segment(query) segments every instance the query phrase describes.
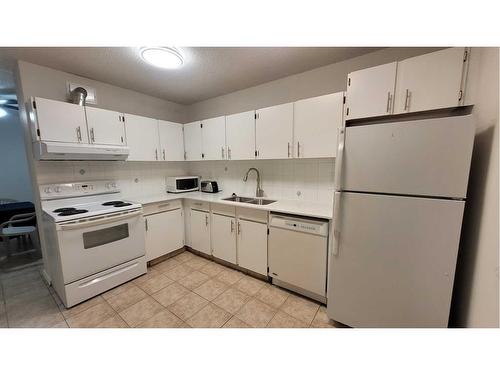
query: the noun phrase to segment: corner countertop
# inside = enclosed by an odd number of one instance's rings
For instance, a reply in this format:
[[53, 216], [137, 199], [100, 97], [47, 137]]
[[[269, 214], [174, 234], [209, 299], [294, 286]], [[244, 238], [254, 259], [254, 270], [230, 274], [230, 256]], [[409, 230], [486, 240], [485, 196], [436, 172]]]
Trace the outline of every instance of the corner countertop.
[[[333, 215], [333, 202], [325, 201], [305, 201], [280, 199], [273, 203], [266, 205], [253, 205], [251, 204], [227, 201], [221, 200], [231, 195], [225, 192], [214, 193], [192, 192], [178, 194], [168, 193], [159, 195], [149, 196], [143, 196], [127, 197], [128, 200], [140, 203], [144, 205], [178, 199], [188, 199], [212, 203], [232, 205], [238, 207], [243, 207], [261, 210], [290, 214], [314, 217], [331, 220]], [[265, 199], [274, 199], [270, 197]]]

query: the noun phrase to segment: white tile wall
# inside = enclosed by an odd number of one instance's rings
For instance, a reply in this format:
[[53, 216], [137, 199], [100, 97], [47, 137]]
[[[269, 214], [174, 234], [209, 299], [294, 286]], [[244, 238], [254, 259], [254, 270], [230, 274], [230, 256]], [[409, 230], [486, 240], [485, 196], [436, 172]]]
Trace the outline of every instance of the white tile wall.
[[123, 194], [128, 197], [155, 195], [165, 193], [165, 176], [199, 175], [204, 179], [213, 179], [218, 181], [220, 188], [229, 194], [255, 196], [256, 179], [255, 172], [251, 173], [247, 182], [243, 182], [243, 177], [249, 167], [257, 167], [261, 173], [262, 185], [265, 192], [265, 196], [277, 199], [293, 199], [311, 201], [331, 201], [333, 197], [334, 158], [326, 159], [290, 160], [221, 161], [181, 162], [150, 162], [94, 161], [90, 162], [74, 161], [37, 161], [37, 180], [39, 184], [107, 179], [115, 179], [119, 182]]
[[265, 196], [278, 199], [293, 199], [311, 201], [329, 201], [333, 200], [334, 158], [325, 159], [287, 160], [226, 161], [211, 161], [189, 162], [189, 173], [193, 175], [200, 175], [204, 179], [213, 179], [217, 181], [220, 188], [229, 194], [235, 193], [239, 195], [255, 196], [256, 178], [254, 171], [251, 173], [247, 182], [243, 182], [243, 177], [249, 167], [256, 167], [261, 173], [262, 187], [265, 192]]

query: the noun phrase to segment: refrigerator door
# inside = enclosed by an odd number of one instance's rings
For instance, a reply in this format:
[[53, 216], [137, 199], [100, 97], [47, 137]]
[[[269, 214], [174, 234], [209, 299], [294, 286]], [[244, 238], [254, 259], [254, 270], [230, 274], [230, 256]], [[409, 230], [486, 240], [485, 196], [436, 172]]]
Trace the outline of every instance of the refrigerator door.
[[464, 207], [464, 201], [341, 192], [338, 201], [333, 245], [330, 260], [327, 313], [330, 318], [353, 327], [447, 327], [451, 300], [454, 275]]
[[474, 123], [471, 115], [451, 117], [346, 127], [345, 132], [345, 140], [342, 170], [339, 190], [439, 197], [451, 197], [464, 198], [466, 194], [474, 137]]

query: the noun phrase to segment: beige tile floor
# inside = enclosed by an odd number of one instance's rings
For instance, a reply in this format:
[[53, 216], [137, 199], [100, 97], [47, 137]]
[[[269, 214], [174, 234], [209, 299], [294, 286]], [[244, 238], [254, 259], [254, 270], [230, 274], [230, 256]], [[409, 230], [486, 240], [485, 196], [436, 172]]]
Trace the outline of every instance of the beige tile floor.
[[147, 274], [73, 307], [67, 310], [52, 289], [46, 286], [40, 275], [40, 266], [32, 267], [22, 271], [8, 273], [0, 275], [0, 327], [76, 327], [163, 327], [168, 328], [181, 327], [221, 327], [236, 328], [259, 327], [282, 328], [334, 328], [334, 323], [327, 318], [325, 306], [189, 252], [185, 251], [150, 268]]

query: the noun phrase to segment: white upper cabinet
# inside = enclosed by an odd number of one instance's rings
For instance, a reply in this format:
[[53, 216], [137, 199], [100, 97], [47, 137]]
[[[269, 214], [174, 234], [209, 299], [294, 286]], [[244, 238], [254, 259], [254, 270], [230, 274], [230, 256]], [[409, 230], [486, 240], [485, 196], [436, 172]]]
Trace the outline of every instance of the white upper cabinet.
[[84, 107], [64, 102], [40, 98], [34, 98], [33, 106], [36, 112], [37, 125], [39, 133], [39, 138], [44, 141], [51, 141], [77, 143], [88, 143], [88, 137]]
[[127, 139], [127, 143], [129, 148], [129, 155], [128, 160], [133, 161], [152, 161], [159, 160], [158, 124], [158, 120], [136, 115], [125, 114], [125, 126]]
[[421, 111], [444, 108], [456, 107], [460, 104], [462, 85], [462, 79], [465, 56], [465, 48], [449, 48], [443, 50], [411, 58], [398, 62], [395, 101], [395, 114]]
[[158, 127], [160, 150], [159, 159], [165, 161], [180, 161], [184, 160], [184, 151], [183, 128], [183, 124], [160, 120], [158, 122]]
[[190, 123], [184, 124], [184, 140], [185, 160], [195, 161], [198, 160], [202, 160], [202, 135], [201, 122], [199, 121]]
[[85, 107], [88, 131], [89, 133], [90, 143], [110, 145], [120, 145], [118, 146], [126, 145], [125, 128], [122, 113], [93, 107]]
[[202, 123], [202, 158], [205, 160], [223, 160], [227, 158], [226, 153], [225, 117], [224, 116], [203, 120]]
[[256, 150], [258, 159], [284, 159], [293, 157], [293, 103], [288, 103], [280, 105], [256, 110]]
[[294, 157], [299, 158], [311, 158], [336, 157], [337, 141], [337, 129], [342, 126], [343, 116], [343, 104], [344, 92], [340, 92], [301, 100], [294, 103]]
[[346, 105], [346, 120], [361, 118], [387, 115], [393, 112], [393, 104], [396, 79], [397, 62], [391, 63], [357, 71], [348, 73]]
[[255, 143], [255, 110], [245, 112], [226, 116], [226, 134], [227, 156], [227, 160], [250, 160], [255, 159], [255, 152], [256, 148]]

